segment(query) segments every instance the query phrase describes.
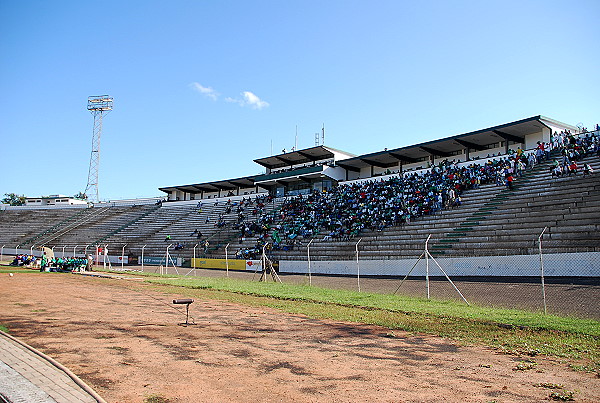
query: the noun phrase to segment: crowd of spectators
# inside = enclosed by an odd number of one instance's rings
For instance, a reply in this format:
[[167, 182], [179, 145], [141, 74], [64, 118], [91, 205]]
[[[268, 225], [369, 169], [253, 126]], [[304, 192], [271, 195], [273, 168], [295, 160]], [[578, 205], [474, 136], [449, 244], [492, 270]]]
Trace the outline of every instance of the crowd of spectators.
[[85, 257], [55, 257], [48, 259], [45, 254], [40, 258], [32, 255], [18, 254], [9, 265], [15, 266], [37, 268], [41, 271], [69, 271], [85, 269], [88, 264], [88, 259]]
[[12, 266], [31, 267], [36, 265], [38, 261], [38, 260], [35, 256], [31, 255], [23, 254], [17, 254], [13, 260], [10, 264]]
[[389, 227], [403, 225], [418, 217], [435, 214], [441, 210], [461, 206], [461, 195], [465, 190], [478, 188], [482, 184], [494, 184], [512, 189], [515, 181], [527, 170], [549, 159], [553, 150], [560, 150], [561, 161], [555, 160], [552, 167], [554, 175], [558, 166], [563, 172], [576, 173], [579, 168], [585, 175], [594, 172], [589, 164], [578, 167], [575, 161], [592, 154], [600, 155], [600, 137], [596, 132], [574, 136], [567, 132], [553, 134], [550, 143], [538, 142], [535, 149], [527, 151], [518, 148], [501, 157], [484, 162], [459, 165], [457, 161], [445, 160], [423, 173], [407, 173], [392, 178], [343, 184], [326, 191], [317, 191], [287, 199], [276, 213], [258, 214], [254, 221], [240, 221], [240, 241], [248, 237], [256, 237], [256, 244], [252, 247], [239, 249], [237, 257], [251, 259], [260, 256], [264, 245], [273, 250], [291, 250], [302, 240], [321, 234], [324, 240], [337, 239], [349, 239], [357, 236], [364, 230], [381, 231]]
[[579, 171], [585, 175], [589, 175], [593, 173], [593, 169], [589, 164], [585, 163], [580, 166], [579, 161], [588, 156], [593, 155], [600, 156], [600, 128], [596, 124], [596, 130], [593, 134], [586, 131], [582, 134], [574, 135], [567, 131], [552, 134], [552, 148], [560, 151], [560, 157], [555, 158], [550, 169], [551, 175], [555, 177], [576, 175]]
[[444, 161], [424, 173], [411, 173], [386, 179], [365, 181], [358, 183], [343, 184], [322, 192], [317, 191], [287, 199], [276, 213], [261, 214], [253, 221], [240, 223], [240, 241], [247, 237], [256, 237], [256, 244], [252, 247], [239, 250], [238, 257], [249, 259], [259, 256], [264, 245], [275, 250], [292, 250], [304, 239], [320, 234], [325, 234], [323, 240], [338, 239], [349, 239], [358, 235], [364, 230], [381, 231], [388, 227], [402, 225], [410, 222], [412, 218], [434, 214], [445, 208], [451, 208], [461, 205], [461, 195], [464, 190], [476, 188], [483, 184], [495, 183], [504, 185], [512, 183], [512, 175], [517, 175], [530, 164], [526, 158], [516, 154], [502, 159], [490, 160], [483, 164], [473, 164], [466, 166], [459, 166], [457, 161]]
[[63, 271], [61, 272], [80, 271], [85, 269], [88, 265], [88, 259], [85, 257], [54, 257], [50, 259], [46, 259], [44, 255], [41, 260], [41, 264], [40, 271]]

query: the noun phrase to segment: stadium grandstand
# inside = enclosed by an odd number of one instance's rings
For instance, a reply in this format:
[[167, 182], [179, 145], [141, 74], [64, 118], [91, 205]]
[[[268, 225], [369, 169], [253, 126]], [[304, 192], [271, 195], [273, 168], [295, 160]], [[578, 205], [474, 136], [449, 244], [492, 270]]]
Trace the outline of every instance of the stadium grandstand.
[[358, 257], [360, 240], [360, 259], [376, 263], [385, 269], [372, 269], [370, 274], [400, 275], [396, 265], [380, 263], [387, 261], [413, 261], [421, 255], [426, 238], [431, 235], [428, 247], [431, 254], [440, 258], [469, 258], [479, 268], [478, 258], [500, 256], [525, 256], [533, 262], [544, 240], [544, 254], [558, 256], [577, 253], [583, 271], [566, 273], [572, 276], [600, 276], [600, 129], [589, 131], [542, 116], [534, 117], [436, 140], [357, 156], [325, 145], [287, 152], [253, 160], [265, 170], [264, 174], [200, 183], [161, 187], [164, 198], [123, 200], [90, 204], [46, 204], [40, 207], [33, 202], [21, 207], [2, 206], [0, 213], [0, 243], [3, 255], [22, 253], [36, 254], [44, 246], [71, 256], [84, 256], [100, 247], [108, 249], [118, 262], [156, 264], [168, 264], [165, 253], [179, 264], [221, 269], [221, 263], [211, 267], [206, 261], [224, 259], [254, 260], [265, 253], [285, 271], [303, 272], [309, 259], [326, 263], [313, 265], [314, 272], [347, 274], [349, 262]]

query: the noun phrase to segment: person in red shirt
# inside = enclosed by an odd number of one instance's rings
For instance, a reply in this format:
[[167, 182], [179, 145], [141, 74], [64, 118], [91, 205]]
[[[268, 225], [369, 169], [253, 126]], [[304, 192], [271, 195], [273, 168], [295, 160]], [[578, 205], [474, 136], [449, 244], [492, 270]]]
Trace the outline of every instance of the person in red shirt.
[[513, 178], [512, 174], [509, 174], [506, 179], [508, 189], [511, 190], [513, 189], [514, 176]]
[[578, 167], [575, 161], [572, 161], [570, 165], [569, 166], [569, 175], [577, 173]]

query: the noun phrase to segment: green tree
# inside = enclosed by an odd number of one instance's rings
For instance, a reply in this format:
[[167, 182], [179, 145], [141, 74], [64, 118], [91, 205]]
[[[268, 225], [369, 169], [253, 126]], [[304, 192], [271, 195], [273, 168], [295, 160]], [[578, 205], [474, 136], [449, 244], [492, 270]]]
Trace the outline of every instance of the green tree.
[[0, 202], [4, 204], [8, 204], [12, 206], [20, 206], [25, 204], [25, 199], [26, 199], [24, 195], [18, 195], [14, 193], [6, 193], [5, 196]]

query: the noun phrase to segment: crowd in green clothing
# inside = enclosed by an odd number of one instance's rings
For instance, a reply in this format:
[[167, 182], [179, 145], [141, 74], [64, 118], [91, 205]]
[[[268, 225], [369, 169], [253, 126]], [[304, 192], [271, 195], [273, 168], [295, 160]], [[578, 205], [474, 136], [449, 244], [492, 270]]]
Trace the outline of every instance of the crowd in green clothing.
[[50, 269], [50, 271], [70, 271], [78, 269], [85, 268], [88, 260], [84, 257], [55, 257], [48, 260], [44, 254], [41, 260], [41, 266], [40, 271], [45, 271], [46, 269]]

